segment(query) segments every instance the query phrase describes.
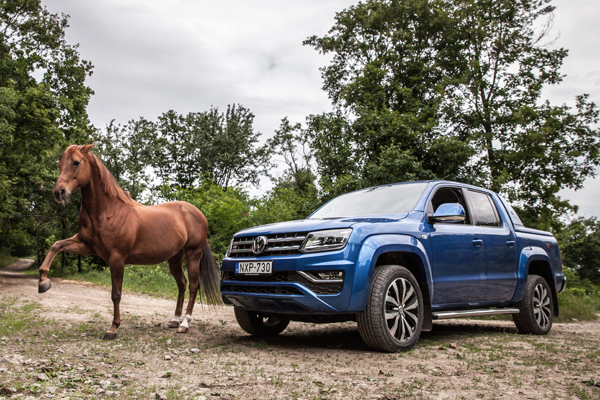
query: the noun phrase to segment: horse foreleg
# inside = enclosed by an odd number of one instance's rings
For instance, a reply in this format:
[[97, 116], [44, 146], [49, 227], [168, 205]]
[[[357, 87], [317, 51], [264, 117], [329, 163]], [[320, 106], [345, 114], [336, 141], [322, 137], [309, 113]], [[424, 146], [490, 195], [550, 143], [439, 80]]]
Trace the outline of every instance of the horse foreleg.
[[114, 312], [113, 321], [111, 327], [108, 329], [103, 338], [105, 340], [114, 340], [117, 336], [117, 330], [121, 324], [120, 313], [120, 304], [122, 292], [122, 286], [124, 271], [124, 262], [122, 258], [115, 258], [111, 257], [109, 263], [111, 275], [112, 289], [111, 297], [114, 305]]
[[183, 259], [183, 252], [178, 252], [177, 254], [168, 260], [169, 266], [170, 271], [175, 280], [178, 287], [178, 296], [175, 313], [173, 319], [166, 325], [170, 328], [178, 328], [180, 325], [180, 319], [182, 312], [185, 293], [186, 287], [186, 280], [182, 265]]
[[193, 310], [199, 288], [199, 264], [202, 256], [202, 252], [187, 251], [186, 256], [188, 267], [189, 289], [189, 297], [186, 314], [182, 323], [177, 332], [180, 333], [186, 333], [189, 329], [189, 323], [192, 319]]
[[80, 240], [77, 235], [73, 236], [73, 237], [63, 240], [58, 241], [53, 244], [44, 261], [39, 268], [39, 274], [40, 276], [38, 286], [38, 292], [43, 293], [47, 291], [51, 288], [51, 283], [47, 276], [51, 265], [58, 252], [63, 251], [74, 254], [78, 254], [86, 256], [95, 254], [93, 249], [85, 243]]

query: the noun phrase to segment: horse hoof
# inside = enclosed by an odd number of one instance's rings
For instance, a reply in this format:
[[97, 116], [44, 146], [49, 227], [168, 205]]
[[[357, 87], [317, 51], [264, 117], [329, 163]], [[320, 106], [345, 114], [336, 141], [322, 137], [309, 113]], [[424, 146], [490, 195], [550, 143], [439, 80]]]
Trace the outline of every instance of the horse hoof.
[[167, 325], [168, 328], [179, 328], [180, 324], [180, 322], [178, 321], [170, 321]]
[[51, 281], [49, 279], [39, 282], [38, 287], [38, 293], [43, 293], [48, 291], [51, 287]]
[[116, 339], [117, 335], [117, 333], [115, 332], [106, 332], [103, 338], [103, 340], [112, 340]]
[[177, 333], [187, 333], [188, 331], [188, 327], [182, 326], [180, 326], [177, 331]]

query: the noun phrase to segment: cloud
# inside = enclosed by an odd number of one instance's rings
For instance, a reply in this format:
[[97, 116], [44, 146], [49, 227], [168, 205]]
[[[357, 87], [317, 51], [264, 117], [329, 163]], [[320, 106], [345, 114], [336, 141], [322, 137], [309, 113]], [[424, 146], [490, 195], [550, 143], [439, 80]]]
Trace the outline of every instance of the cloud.
[[[94, 74], [87, 82], [95, 92], [88, 109], [91, 120], [97, 127], [104, 127], [112, 118], [121, 124], [141, 116], [152, 120], [170, 108], [180, 113], [207, 110], [211, 105], [223, 109], [229, 104], [238, 103], [250, 109], [255, 115], [255, 129], [270, 137], [284, 116], [288, 116], [291, 122], [304, 122], [306, 115], [331, 110], [330, 102], [323, 90], [319, 69], [328, 63], [329, 58], [301, 44], [310, 35], [323, 35], [333, 26], [335, 13], [359, 2], [355, 0], [304, 0], [300, 1], [262, 0], [249, 1], [237, 0], [208, 1], [204, 0], [77, 0], [42, 0], [51, 12], [63, 12], [71, 16], [67, 37], [68, 43], [80, 43], [80, 54], [95, 65]], [[562, 84], [545, 90], [544, 95], [556, 104], [566, 103], [573, 106], [575, 94], [589, 93], [593, 101], [600, 102], [600, 29], [597, 19], [600, 14], [600, 2], [596, 0], [560, 0], [552, 2], [556, 7], [552, 37], [559, 37], [552, 46], [570, 49], [562, 70], [567, 76]], [[581, 192], [561, 191], [562, 195], [581, 206], [581, 211], [589, 215], [599, 215], [593, 200], [598, 197], [597, 181], [589, 179]]]

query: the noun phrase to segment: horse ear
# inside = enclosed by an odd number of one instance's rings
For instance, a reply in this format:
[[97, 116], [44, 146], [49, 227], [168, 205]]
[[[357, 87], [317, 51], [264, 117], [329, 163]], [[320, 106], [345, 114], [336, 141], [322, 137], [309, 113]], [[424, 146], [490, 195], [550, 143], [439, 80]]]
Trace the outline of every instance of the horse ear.
[[91, 144], [85, 145], [81, 147], [81, 149], [82, 153], [86, 154], [87, 153], [92, 149], [95, 143], [93, 143]]

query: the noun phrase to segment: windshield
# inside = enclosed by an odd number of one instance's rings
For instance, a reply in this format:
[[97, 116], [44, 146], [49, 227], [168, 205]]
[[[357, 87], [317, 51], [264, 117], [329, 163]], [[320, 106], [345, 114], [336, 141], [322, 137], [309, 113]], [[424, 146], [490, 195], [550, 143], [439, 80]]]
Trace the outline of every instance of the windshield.
[[428, 183], [409, 183], [376, 187], [361, 190], [340, 196], [332, 200], [309, 217], [311, 219], [318, 219], [348, 217], [367, 215], [379, 214], [400, 213], [412, 211]]

